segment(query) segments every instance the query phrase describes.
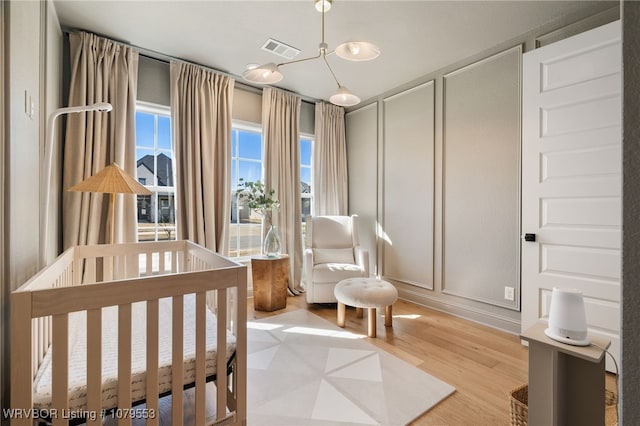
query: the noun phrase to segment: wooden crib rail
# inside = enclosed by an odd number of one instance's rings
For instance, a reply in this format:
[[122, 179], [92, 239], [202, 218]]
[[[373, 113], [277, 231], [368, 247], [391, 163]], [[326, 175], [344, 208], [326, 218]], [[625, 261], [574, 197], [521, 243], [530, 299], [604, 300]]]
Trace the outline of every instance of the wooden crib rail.
[[[183, 297], [189, 294], [196, 294], [196, 371], [195, 408], [196, 424], [204, 424], [205, 412], [206, 305], [212, 306], [218, 318], [217, 343], [217, 408], [216, 421], [228, 424], [246, 422], [246, 267], [219, 256], [190, 242], [174, 242], [89, 246], [68, 250], [52, 265], [41, 272], [11, 295], [11, 407], [27, 413], [32, 409], [32, 380], [52, 341], [53, 400], [51, 405], [59, 413], [68, 408], [68, 363], [69, 314], [78, 311], [87, 312], [87, 349], [87, 411], [101, 412], [101, 344], [102, 308], [118, 305], [118, 409], [131, 408], [131, 357], [132, 303], [147, 301], [147, 408], [158, 410], [158, 299], [173, 297], [172, 344], [173, 361], [172, 370], [172, 420], [175, 425], [182, 424]], [[236, 366], [232, 385], [235, 396], [234, 401], [228, 400], [229, 388], [226, 375], [226, 329], [232, 330], [236, 338]], [[12, 424], [32, 424], [32, 419], [13, 419]], [[54, 417], [53, 424], [68, 424], [68, 419]], [[118, 424], [131, 424], [131, 419], [121, 418]], [[157, 424], [157, 420], [149, 419], [148, 424]], [[101, 424], [99, 419], [86, 424]], [[230, 416], [223, 407], [229, 407]]]

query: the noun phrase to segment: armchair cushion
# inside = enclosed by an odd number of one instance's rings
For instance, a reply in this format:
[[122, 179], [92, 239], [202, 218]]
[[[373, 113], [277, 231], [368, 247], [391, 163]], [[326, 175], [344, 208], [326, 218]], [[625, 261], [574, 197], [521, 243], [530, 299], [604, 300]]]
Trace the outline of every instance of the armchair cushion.
[[361, 277], [363, 273], [362, 269], [360, 266], [353, 264], [331, 263], [327, 263], [323, 264], [314, 265], [313, 272], [313, 283], [336, 283], [344, 279], [357, 277]]
[[353, 248], [327, 249], [329, 248], [313, 248], [313, 257], [314, 265], [329, 263], [348, 264], [355, 264]]

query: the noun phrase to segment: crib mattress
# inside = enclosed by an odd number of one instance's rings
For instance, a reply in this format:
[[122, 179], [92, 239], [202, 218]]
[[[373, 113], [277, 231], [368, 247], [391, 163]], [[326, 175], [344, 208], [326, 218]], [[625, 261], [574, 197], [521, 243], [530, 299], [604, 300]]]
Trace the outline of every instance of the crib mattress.
[[[87, 397], [86, 390], [86, 360], [87, 356], [86, 343], [86, 312], [76, 312], [69, 316], [69, 409], [73, 411], [86, 410]], [[117, 306], [102, 309], [102, 409], [110, 409], [117, 406], [117, 374], [118, 354], [117, 333], [118, 315]], [[132, 403], [146, 399], [146, 302], [139, 302], [132, 305], [132, 371], [131, 375], [132, 395]], [[160, 394], [170, 391], [172, 386], [171, 369], [171, 359], [172, 299], [167, 298], [159, 300], [159, 390]], [[184, 296], [184, 345], [183, 349], [184, 361], [184, 385], [195, 382], [195, 294]], [[34, 383], [34, 408], [44, 410], [51, 408], [52, 394], [52, 368], [50, 348], [39, 368]], [[218, 368], [216, 364], [217, 327], [215, 316], [206, 308], [206, 376], [217, 375]], [[228, 363], [235, 350], [235, 337], [227, 330], [226, 359]], [[220, 368], [221, 373], [226, 375], [226, 365]]]

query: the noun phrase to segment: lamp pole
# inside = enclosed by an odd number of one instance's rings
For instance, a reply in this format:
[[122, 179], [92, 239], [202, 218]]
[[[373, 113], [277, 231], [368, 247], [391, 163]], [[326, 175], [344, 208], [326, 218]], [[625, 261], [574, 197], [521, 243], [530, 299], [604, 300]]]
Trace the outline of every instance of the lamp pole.
[[39, 265], [41, 269], [49, 263], [47, 252], [49, 225], [49, 207], [51, 196], [50, 192], [52, 163], [55, 127], [57, 117], [64, 114], [77, 113], [93, 111], [108, 112], [112, 110], [112, 105], [109, 103], [95, 103], [91, 105], [66, 107], [54, 110], [49, 116], [47, 122], [47, 130], [45, 143], [44, 168], [41, 181], [42, 189], [44, 193], [44, 200], [43, 204], [44, 210], [40, 218], [40, 232], [41, 236], [40, 241]]

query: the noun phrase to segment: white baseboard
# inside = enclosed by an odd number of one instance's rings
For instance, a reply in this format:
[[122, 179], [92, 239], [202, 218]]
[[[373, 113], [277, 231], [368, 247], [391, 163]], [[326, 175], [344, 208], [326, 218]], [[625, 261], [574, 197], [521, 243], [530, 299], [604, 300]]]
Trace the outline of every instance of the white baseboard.
[[518, 335], [521, 333], [521, 324], [519, 320], [497, 314], [484, 311], [472, 307], [429, 295], [429, 294], [412, 290], [409, 286], [397, 285], [400, 299], [404, 300], [458, 317], [507, 332]]

